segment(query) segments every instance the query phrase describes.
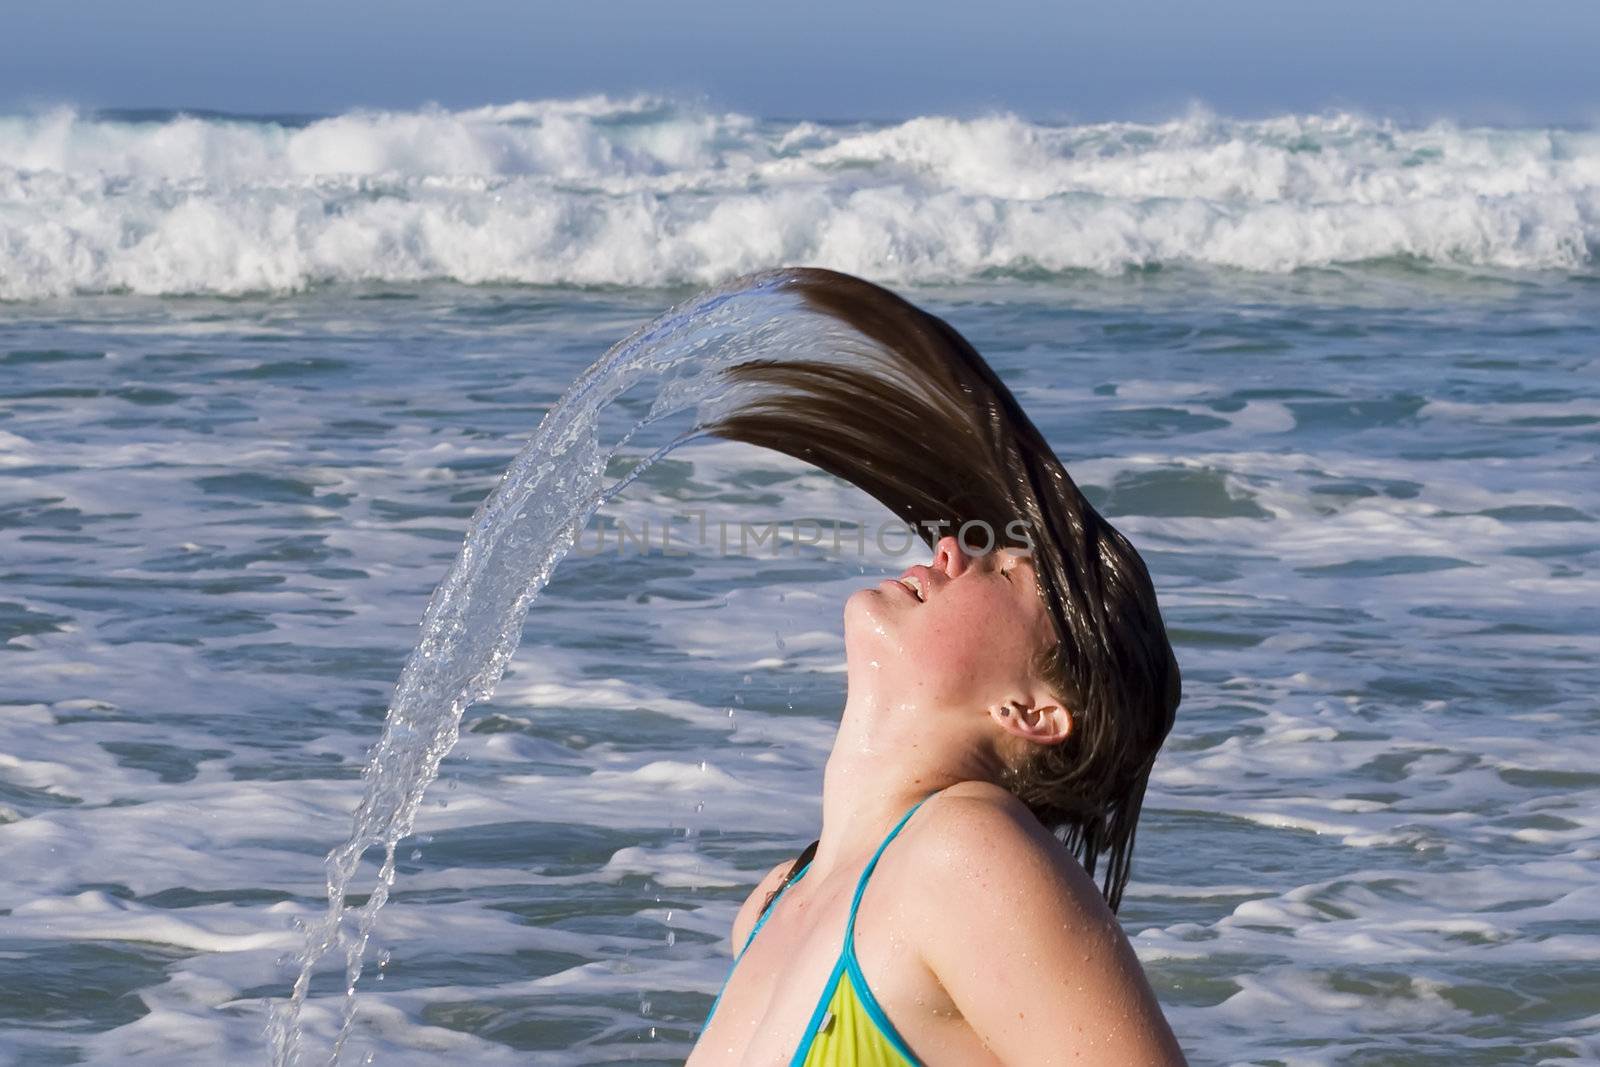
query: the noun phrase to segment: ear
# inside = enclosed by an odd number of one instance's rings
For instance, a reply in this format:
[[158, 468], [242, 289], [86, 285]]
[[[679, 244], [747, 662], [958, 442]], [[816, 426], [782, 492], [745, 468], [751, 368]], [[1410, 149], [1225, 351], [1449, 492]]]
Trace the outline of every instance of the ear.
[[1071, 732], [1073, 724], [1070, 711], [1056, 701], [1029, 696], [1025, 698], [1014, 698], [989, 709], [990, 717], [1006, 732], [1035, 744], [1054, 745], [1065, 741]]

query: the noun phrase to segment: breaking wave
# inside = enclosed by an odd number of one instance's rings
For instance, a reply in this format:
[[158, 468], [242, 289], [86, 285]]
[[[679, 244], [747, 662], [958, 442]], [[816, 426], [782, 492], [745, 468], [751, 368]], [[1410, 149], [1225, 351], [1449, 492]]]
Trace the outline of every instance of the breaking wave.
[[773, 264], [819, 264], [899, 285], [1191, 264], [1267, 273], [1398, 258], [1436, 267], [1593, 271], [1600, 255], [1600, 132], [1554, 128], [1404, 127], [1383, 119], [1340, 113], [1236, 121], [1198, 110], [1164, 123], [1040, 124], [1005, 112], [976, 118], [925, 116], [895, 123], [777, 121], [646, 96], [533, 101], [468, 110], [366, 111], [303, 119], [173, 113], [89, 113], [68, 107], [0, 118], [0, 299], [25, 300], [76, 293], [239, 294], [349, 282], [662, 286], [711, 284]]

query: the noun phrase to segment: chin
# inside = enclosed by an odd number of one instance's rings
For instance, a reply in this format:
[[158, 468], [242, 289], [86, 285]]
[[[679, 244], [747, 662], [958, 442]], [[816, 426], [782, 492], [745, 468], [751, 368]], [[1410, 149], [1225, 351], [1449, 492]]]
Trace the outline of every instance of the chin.
[[846, 635], [848, 635], [853, 626], [876, 618], [878, 613], [873, 610], [872, 600], [877, 594], [877, 590], [870, 588], [864, 588], [856, 591], [846, 598], [843, 610], [843, 615]]
[[885, 602], [884, 594], [876, 588], [863, 588], [853, 593], [846, 599], [843, 611], [844, 633], [847, 649], [859, 640], [869, 643], [880, 643], [893, 623], [893, 613]]

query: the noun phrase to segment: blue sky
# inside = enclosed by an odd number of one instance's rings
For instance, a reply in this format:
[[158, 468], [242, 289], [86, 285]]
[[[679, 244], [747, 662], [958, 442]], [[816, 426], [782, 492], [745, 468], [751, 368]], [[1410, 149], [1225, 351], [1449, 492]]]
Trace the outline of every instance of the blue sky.
[[767, 3], [570, 0], [557, 4], [503, 0], [278, 0], [246, 4], [215, 0], [12, 0], [0, 31], [0, 109], [13, 110], [65, 101], [89, 107], [185, 107], [254, 112], [334, 112], [354, 106], [408, 108], [431, 102], [453, 107], [553, 96], [644, 90], [704, 99], [714, 106], [767, 116], [887, 118], [934, 112], [963, 114], [1002, 108], [1045, 120], [1149, 119], [1173, 115], [1195, 101], [1236, 116], [1349, 107], [1408, 120], [1450, 117], [1472, 121], [1600, 123], [1600, 75], [1595, 74], [1600, 15], [1598, 0], [1341, 0], [1314, 5], [1287, 0], [1103, 0], [1097, 4], [872, 0]]

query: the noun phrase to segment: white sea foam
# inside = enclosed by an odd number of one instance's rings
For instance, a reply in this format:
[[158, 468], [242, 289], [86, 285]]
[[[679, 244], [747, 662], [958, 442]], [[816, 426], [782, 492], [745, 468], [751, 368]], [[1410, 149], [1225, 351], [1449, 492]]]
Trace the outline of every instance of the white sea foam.
[[1118, 271], [1153, 264], [1200, 264], [1269, 272], [1402, 256], [1433, 264], [1516, 269], [1592, 269], [1600, 242], [1600, 135], [1583, 130], [1470, 128], [1442, 122], [1417, 129], [1341, 112], [1236, 122], [1199, 110], [1164, 123], [1038, 124], [1008, 113], [969, 118], [924, 116], [893, 124], [778, 122], [651, 98], [532, 101], [460, 111], [354, 111], [302, 124], [178, 115], [144, 122], [101, 117], [68, 107], [0, 118], [0, 300], [81, 292], [190, 293], [294, 290], [325, 283], [429, 280], [588, 285], [705, 284], [778, 263], [813, 262], [900, 283], [961, 280], [998, 272]]
[[[1082, 483], [1103, 496], [1152, 566], [1185, 672], [1185, 702], [1153, 780], [1123, 919], [1193, 1062], [1597, 1061], [1594, 970], [1600, 838], [1594, 664], [1600, 660], [1592, 282], [1470, 288], [1436, 302], [1404, 287], [1376, 309], [1362, 295], [1393, 281], [1346, 278], [1301, 304], [1305, 278], [1234, 277], [1216, 300], [1168, 273], [1080, 287], [973, 286], [938, 308], [996, 362]], [[471, 511], [552, 398], [590, 358], [665, 301], [658, 293], [518, 293], [440, 285], [376, 303], [336, 290], [287, 301], [102, 299], [3, 309], [0, 552], [6, 560], [1, 850], [8, 976], [27, 996], [4, 1022], [0, 1061], [153, 1064], [261, 1063], [266, 998], [285, 996], [295, 976], [279, 962], [321, 912], [322, 853], [345, 833], [387, 690]], [[627, 555], [562, 563], [492, 704], [478, 707], [399, 855], [405, 869], [375, 935], [393, 962], [369, 961], [354, 1040], [380, 1064], [680, 1061], [729, 966], [728, 927], [745, 889], [816, 835], [821, 777], [843, 695], [840, 606], [848, 593], [905, 566], [867, 541], [867, 552]], [[885, 515], [855, 492], [795, 461], [724, 442], [677, 450], [604, 510], [633, 523], [693, 506], [729, 521]], [[336, 973], [313, 987], [301, 1021], [323, 1047], [340, 1027], [343, 988]], [[782, 150], [802, 161], [849, 136], [862, 154], [873, 130], [796, 125]], [[668, 121], [651, 107], [597, 100], [569, 109], [575, 129], [601, 115], [642, 125]], [[1400, 418], [1369, 420], [1363, 404], [1410, 397]], [[141, 407], [120, 395], [131, 382], [177, 399]], [[1219, 354], [1212, 338], [1285, 344]], [[471, 121], [542, 122], [538, 107]], [[834, 173], [870, 185], [876, 162]]]

